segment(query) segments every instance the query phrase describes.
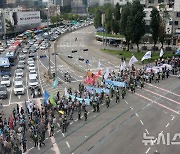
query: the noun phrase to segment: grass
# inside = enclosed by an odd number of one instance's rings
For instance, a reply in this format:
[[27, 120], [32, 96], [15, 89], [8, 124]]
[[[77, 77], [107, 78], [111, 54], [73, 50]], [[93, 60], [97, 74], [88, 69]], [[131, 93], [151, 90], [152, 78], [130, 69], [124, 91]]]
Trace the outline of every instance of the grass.
[[[126, 58], [126, 60], [130, 59], [132, 56], [133, 55], [138, 59], [138, 63], [141, 63], [141, 60], [144, 55], [146, 52], [141, 52], [143, 51], [139, 52], [125, 51], [116, 50], [102, 49], [100, 50], [102, 51], [109, 54], [113, 55], [119, 58], [123, 58], [122, 57]], [[159, 59], [159, 54], [161, 53], [157, 52], [152, 52], [152, 58], [147, 60], [144, 60], [144, 63], [149, 63], [154, 61], [155, 60]], [[174, 56], [175, 55], [171, 52], [165, 52], [163, 56], [163, 58], [170, 57]]]
[[113, 34], [100, 32], [96, 32], [96, 35], [104, 36], [102, 35], [109, 37], [122, 38], [125, 36], [118, 34], [117, 35]]

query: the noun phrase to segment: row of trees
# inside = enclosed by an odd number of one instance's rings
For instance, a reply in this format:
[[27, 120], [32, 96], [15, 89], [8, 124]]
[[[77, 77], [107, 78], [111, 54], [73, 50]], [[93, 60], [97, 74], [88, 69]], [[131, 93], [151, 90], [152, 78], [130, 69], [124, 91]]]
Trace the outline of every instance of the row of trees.
[[[135, 43], [137, 46], [137, 51], [139, 51], [139, 44], [142, 37], [145, 33], [145, 23], [144, 16], [145, 18], [144, 6], [139, 3], [141, 2], [137, 1], [133, 1], [133, 3], [128, 3], [121, 8], [118, 3], [115, 7], [114, 7], [110, 5], [106, 5], [100, 8], [100, 7], [96, 9], [96, 12], [94, 20], [94, 25], [96, 28], [102, 26], [104, 26], [107, 33], [112, 33], [116, 34], [118, 33], [124, 35], [126, 42], [127, 46], [127, 50], [129, 50], [130, 43]], [[155, 7], [151, 12], [151, 22], [150, 27], [153, 41], [155, 46], [159, 40], [161, 42], [162, 46], [166, 35], [165, 30], [166, 23], [168, 18], [168, 14], [165, 8], [165, 6], [162, 5], [159, 12]], [[104, 25], [102, 25], [102, 13], [105, 13], [105, 20]]]

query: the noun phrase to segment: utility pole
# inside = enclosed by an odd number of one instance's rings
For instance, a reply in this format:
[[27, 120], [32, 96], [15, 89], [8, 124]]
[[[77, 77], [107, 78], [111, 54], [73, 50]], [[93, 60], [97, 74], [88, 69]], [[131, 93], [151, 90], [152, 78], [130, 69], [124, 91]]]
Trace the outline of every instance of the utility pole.
[[49, 61], [49, 65], [48, 74], [51, 79], [51, 65], [50, 56], [51, 58], [49, 46], [50, 45], [50, 41], [49, 28], [49, 0], [48, 1], [48, 8], [47, 21], [48, 37], [48, 51]]
[[174, 36], [173, 38], [174, 34], [174, 15], [175, 17], [174, 10], [174, 2], [172, 2], [173, 4], [172, 17], [172, 27], [171, 34], [172, 32], [172, 36], [171, 40], [172, 38], [171, 43], [171, 47], [172, 49], [170, 50], [173, 50], [173, 44]]

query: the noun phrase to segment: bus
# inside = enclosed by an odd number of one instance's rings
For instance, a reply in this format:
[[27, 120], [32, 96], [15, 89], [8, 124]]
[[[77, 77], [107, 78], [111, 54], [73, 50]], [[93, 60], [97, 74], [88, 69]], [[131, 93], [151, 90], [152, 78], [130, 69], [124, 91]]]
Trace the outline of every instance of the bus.
[[0, 74], [1, 76], [8, 75], [10, 76], [11, 74], [11, 69], [10, 65], [9, 60], [8, 58], [4, 58], [0, 57]]

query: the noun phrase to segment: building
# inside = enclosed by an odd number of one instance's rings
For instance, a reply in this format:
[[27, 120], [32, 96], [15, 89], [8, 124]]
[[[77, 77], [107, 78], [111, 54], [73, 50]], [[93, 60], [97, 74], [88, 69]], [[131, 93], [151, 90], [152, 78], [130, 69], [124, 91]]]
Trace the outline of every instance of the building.
[[88, 2], [90, 3], [87, 5], [92, 6], [98, 6], [100, 1], [101, 0], [89, 0]]
[[71, 9], [72, 13], [82, 14], [86, 14], [87, 12], [87, 0], [72, 0], [71, 5]]

